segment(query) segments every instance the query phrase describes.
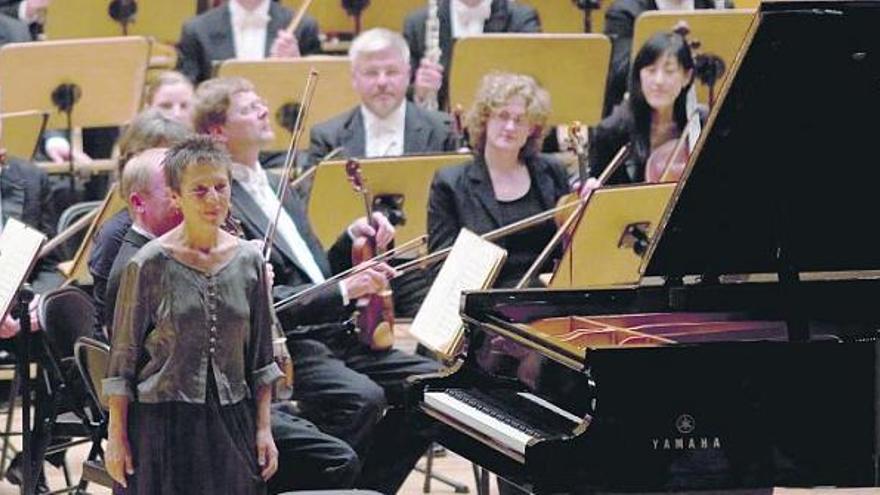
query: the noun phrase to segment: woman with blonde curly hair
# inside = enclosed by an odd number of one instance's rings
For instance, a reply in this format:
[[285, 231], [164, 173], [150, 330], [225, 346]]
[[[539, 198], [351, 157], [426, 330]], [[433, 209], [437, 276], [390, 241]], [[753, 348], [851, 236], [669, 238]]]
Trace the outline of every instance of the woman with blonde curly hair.
[[[472, 160], [464, 164], [441, 169], [435, 174], [430, 190], [428, 216], [429, 250], [434, 251], [451, 245], [462, 227], [481, 234], [517, 221], [553, 207], [560, 197], [570, 192], [566, 173], [562, 165], [539, 153], [550, 110], [550, 96], [531, 76], [496, 72], [485, 76], [465, 122], [474, 147]], [[551, 220], [520, 233], [511, 235], [499, 242], [508, 252], [508, 259], [499, 276], [497, 286], [506, 287], [514, 285], [540, 253], [555, 233], [555, 224]]]

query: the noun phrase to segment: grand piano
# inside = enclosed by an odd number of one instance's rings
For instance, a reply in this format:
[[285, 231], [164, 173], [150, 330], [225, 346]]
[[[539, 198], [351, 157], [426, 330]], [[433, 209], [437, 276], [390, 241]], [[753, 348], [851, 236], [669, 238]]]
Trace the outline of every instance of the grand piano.
[[872, 243], [880, 169], [877, 117], [880, 113], [880, 2], [764, 2], [663, 220], [644, 255], [641, 282], [635, 286], [573, 290], [494, 290], [465, 293], [460, 310], [467, 327], [467, 346], [460, 359], [445, 375], [416, 381], [410, 402], [437, 423], [444, 445], [534, 493], [569, 493], [822, 486], [855, 487], [878, 486], [878, 373], [876, 332], [880, 325], [880, 247]]

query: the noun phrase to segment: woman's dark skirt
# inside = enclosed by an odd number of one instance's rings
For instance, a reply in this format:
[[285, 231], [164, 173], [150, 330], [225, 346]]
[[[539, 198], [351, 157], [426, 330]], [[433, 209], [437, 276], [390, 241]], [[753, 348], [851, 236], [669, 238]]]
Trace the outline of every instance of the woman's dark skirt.
[[134, 463], [135, 474], [128, 477], [128, 489], [115, 484], [114, 494], [154, 495], [191, 494], [219, 495], [224, 494], [236, 495], [265, 494], [266, 489], [257, 464], [254, 415], [255, 407], [251, 400], [244, 400], [232, 405], [223, 406], [219, 402], [212, 374], [209, 369], [208, 392], [205, 404], [174, 402], [154, 404], [132, 403], [129, 409], [129, 435]]

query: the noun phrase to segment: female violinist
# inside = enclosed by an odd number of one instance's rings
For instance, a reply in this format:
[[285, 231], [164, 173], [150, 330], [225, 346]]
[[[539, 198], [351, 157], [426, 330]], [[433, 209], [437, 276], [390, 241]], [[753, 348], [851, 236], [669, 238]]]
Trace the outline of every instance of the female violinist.
[[[461, 228], [466, 228], [478, 234], [484, 233], [554, 207], [559, 198], [570, 191], [565, 170], [562, 166], [539, 153], [550, 108], [550, 95], [529, 76], [506, 73], [493, 73], [484, 77], [474, 103], [466, 118], [466, 124], [473, 148], [473, 159], [465, 164], [444, 168], [435, 174], [430, 190], [428, 210], [428, 247], [432, 252], [452, 245]], [[557, 227], [551, 220], [522, 232], [509, 236], [499, 242], [509, 253], [496, 285], [502, 288], [515, 285], [554, 234]]]
[[[684, 131], [688, 123], [687, 95], [694, 78], [694, 62], [689, 46], [683, 36], [672, 32], [662, 32], [654, 35], [646, 41], [637, 54], [631, 70], [629, 86], [629, 98], [619, 105], [595, 128], [589, 154], [592, 174], [598, 175], [623, 145], [630, 144], [629, 155], [622, 165], [609, 179], [609, 183], [629, 183], [645, 181], [647, 164], [652, 153], [665, 144], [670, 152]], [[663, 165], [668, 161], [661, 159]]]

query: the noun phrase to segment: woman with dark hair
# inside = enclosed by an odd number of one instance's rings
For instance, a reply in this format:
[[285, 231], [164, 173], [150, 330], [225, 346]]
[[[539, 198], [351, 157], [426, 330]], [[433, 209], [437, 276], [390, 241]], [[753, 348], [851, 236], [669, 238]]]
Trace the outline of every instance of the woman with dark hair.
[[[428, 247], [432, 252], [452, 245], [462, 227], [479, 234], [485, 233], [554, 207], [560, 197], [570, 192], [566, 172], [562, 166], [539, 153], [550, 108], [549, 94], [529, 76], [505, 73], [493, 73], [484, 77], [474, 103], [467, 116], [467, 127], [474, 146], [474, 159], [461, 165], [444, 168], [435, 174], [430, 191], [428, 209]], [[497, 242], [508, 251], [508, 258], [498, 278], [497, 287], [514, 286], [556, 232], [553, 221], [549, 221]]]
[[631, 149], [622, 165], [609, 179], [608, 183], [622, 183], [641, 182], [645, 181], [645, 166], [652, 152], [669, 141], [678, 139], [688, 123], [687, 96], [694, 77], [694, 61], [686, 41], [681, 35], [670, 32], [660, 32], [648, 39], [639, 51], [633, 63], [629, 81], [629, 97], [596, 126], [590, 144], [590, 162], [592, 175], [598, 176], [622, 147], [629, 144]]

